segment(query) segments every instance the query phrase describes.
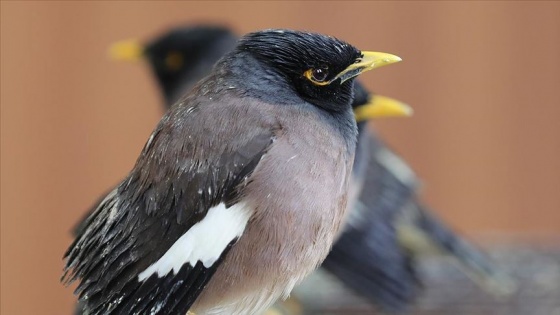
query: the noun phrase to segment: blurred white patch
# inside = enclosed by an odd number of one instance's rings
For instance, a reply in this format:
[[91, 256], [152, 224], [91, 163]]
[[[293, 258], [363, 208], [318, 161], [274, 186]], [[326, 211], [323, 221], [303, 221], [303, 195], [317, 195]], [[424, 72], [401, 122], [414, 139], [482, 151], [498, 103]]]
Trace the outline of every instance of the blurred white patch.
[[382, 165], [388, 169], [397, 179], [403, 183], [407, 184], [414, 183], [416, 179], [414, 172], [410, 169], [406, 163], [395, 154], [388, 150], [384, 149], [376, 153], [375, 159]]

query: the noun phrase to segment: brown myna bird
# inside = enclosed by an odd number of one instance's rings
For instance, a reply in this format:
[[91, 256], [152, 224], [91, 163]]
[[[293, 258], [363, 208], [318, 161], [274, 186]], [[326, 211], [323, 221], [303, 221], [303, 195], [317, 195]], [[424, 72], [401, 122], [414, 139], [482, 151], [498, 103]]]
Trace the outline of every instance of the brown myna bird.
[[398, 57], [383, 53], [363, 52], [344, 42], [324, 35], [287, 30], [266, 30], [245, 35], [233, 50], [220, 59], [211, 72], [166, 113], [149, 138], [131, 172], [102, 202], [86, 222], [66, 254], [65, 283], [78, 280], [77, 292], [85, 314], [184, 314], [188, 311], [202, 314], [259, 314], [277, 299], [288, 295], [294, 286], [319, 265], [328, 253], [346, 212], [348, 184], [354, 157], [357, 129], [351, 106], [354, 77], [365, 71], [399, 61]]
[[[355, 196], [347, 225], [323, 266], [346, 285], [387, 311], [402, 311], [414, 300], [421, 288], [421, 277], [417, 270], [417, 260], [428, 254], [446, 255], [457, 261], [464, 271], [473, 276], [481, 284], [493, 291], [509, 291], [512, 287], [511, 282], [480, 250], [459, 237], [441, 221], [436, 218], [426, 206], [419, 201], [418, 191], [419, 181], [404, 161], [384, 144], [366, 122], [373, 117], [407, 115], [411, 110], [405, 105], [392, 99], [370, 93], [356, 80], [354, 91], [353, 107], [358, 121], [359, 135], [355, 163], [351, 182]], [[165, 33], [146, 45], [142, 45], [137, 41], [125, 41], [115, 44], [110, 51], [113, 58], [124, 60], [147, 60], [165, 96], [167, 106], [171, 106], [179, 95], [188, 90], [207, 72], [218, 58], [233, 48], [236, 36], [225, 27], [203, 25], [180, 27]], [[172, 61], [182, 60], [180, 64]]]

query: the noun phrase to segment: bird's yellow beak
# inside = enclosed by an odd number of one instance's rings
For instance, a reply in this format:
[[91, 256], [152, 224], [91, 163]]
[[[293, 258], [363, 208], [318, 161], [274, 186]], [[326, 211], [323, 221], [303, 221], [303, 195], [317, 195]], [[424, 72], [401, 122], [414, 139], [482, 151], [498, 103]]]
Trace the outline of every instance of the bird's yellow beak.
[[378, 68], [387, 65], [395, 63], [402, 61], [400, 57], [391, 54], [380, 52], [374, 52], [364, 51], [362, 53], [362, 57], [358, 59], [355, 63], [349, 66], [338, 74], [336, 77], [331, 80], [331, 82], [337, 79], [341, 79], [341, 83], [358, 75], [363, 72]]
[[143, 56], [144, 52], [144, 47], [136, 40], [125, 40], [114, 43], [110, 47], [108, 53], [111, 59], [116, 60], [132, 61], [136, 61], [140, 60]]
[[366, 121], [373, 118], [388, 117], [410, 117], [413, 113], [413, 109], [408, 105], [395, 99], [375, 94], [372, 96], [368, 102], [355, 108], [354, 112], [357, 122]]

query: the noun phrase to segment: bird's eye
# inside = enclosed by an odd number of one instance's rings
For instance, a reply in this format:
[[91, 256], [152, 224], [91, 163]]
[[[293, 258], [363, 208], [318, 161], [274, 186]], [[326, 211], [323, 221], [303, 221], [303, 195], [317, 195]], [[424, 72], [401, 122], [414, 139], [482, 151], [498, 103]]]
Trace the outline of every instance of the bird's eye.
[[319, 68], [315, 68], [307, 70], [304, 74], [305, 77], [313, 83], [317, 85], [325, 85], [329, 84], [329, 82], [325, 82], [328, 76], [328, 68], [326, 67], [323, 67]]
[[180, 53], [176, 51], [172, 51], [167, 54], [164, 61], [165, 63], [166, 68], [170, 71], [176, 71], [180, 69], [183, 65], [183, 55]]
[[325, 81], [326, 77], [327, 77], [328, 73], [326, 69], [322, 69], [318, 68], [320, 69], [312, 69], [312, 77], [315, 81], [320, 82], [321, 82]]

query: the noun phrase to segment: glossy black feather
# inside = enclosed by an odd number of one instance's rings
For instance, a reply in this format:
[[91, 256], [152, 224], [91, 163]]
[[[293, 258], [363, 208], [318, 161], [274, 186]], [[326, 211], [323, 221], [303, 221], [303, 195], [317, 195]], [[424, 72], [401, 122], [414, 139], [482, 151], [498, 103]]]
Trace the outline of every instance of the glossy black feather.
[[[248, 52], [261, 62], [273, 66], [269, 68], [276, 73], [270, 75], [281, 75], [289, 84], [289, 88], [295, 90], [301, 98], [330, 113], [339, 113], [348, 109], [344, 105], [352, 102], [353, 94], [353, 80], [342, 82], [336, 81], [324, 86], [319, 86], [312, 84], [302, 75], [305, 71], [316, 68], [327, 69], [327, 80], [331, 79], [361, 57], [361, 52], [351, 45], [329, 36], [309, 36], [309, 33], [286, 30], [269, 30], [265, 32], [252, 33], [242, 37], [236, 50]], [[299, 56], [300, 62], [294, 64], [292, 56]], [[283, 103], [282, 94], [275, 101], [275, 103]], [[252, 82], [252, 84], [259, 84], [259, 82]]]

